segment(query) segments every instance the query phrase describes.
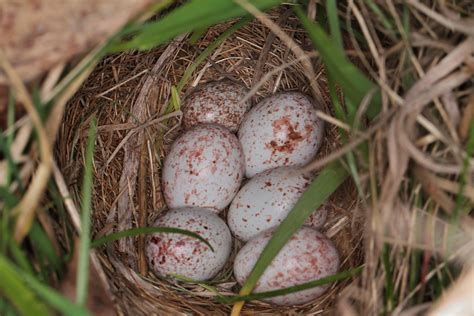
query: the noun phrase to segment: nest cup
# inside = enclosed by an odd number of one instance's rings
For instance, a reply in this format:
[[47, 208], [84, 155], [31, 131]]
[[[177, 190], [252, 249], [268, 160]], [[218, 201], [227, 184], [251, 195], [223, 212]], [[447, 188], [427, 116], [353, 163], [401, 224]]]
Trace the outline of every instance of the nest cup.
[[[57, 144], [58, 161], [74, 198], [78, 204], [88, 128], [93, 115], [97, 118], [98, 128], [94, 159], [93, 211], [92, 220], [94, 239], [124, 228], [150, 226], [159, 214], [167, 209], [160, 188], [162, 163], [171, 143], [184, 130], [181, 126], [181, 112], [170, 103], [172, 86], [177, 86], [186, 71], [203, 51], [234, 22], [228, 22], [211, 28], [194, 44], [186, 38], [147, 52], [130, 52], [108, 56], [102, 60], [80, 90], [69, 103]], [[249, 89], [258, 84], [260, 89], [251, 97], [252, 105], [267, 96], [280, 91], [298, 91], [311, 95], [311, 90], [303, 68], [287, 45], [256, 20], [244, 26], [231, 35], [221, 44], [198, 66], [180, 92], [181, 101], [199, 84], [220, 79], [227, 79], [242, 83]], [[200, 285], [169, 279], [159, 278], [149, 271], [143, 259], [143, 237], [134, 237], [99, 248], [98, 253], [117, 312], [124, 315], [179, 314], [227, 315], [233, 306], [219, 303], [213, 298], [217, 295]], [[327, 223], [321, 230], [335, 243], [341, 256], [341, 271], [360, 265], [362, 261], [362, 219], [357, 212], [357, 197], [354, 185], [347, 180], [329, 199], [330, 210]], [[247, 302], [243, 313], [332, 313], [337, 297], [355, 279], [347, 279], [333, 284], [325, 294], [304, 305], [284, 307], [257, 301]], [[268, 16], [275, 22], [305, 50], [312, 49], [312, 45], [295, 17], [281, 8], [270, 12]], [[227, 265], [214, 279], [207, 282], [224, 295], [238, 294], [239, 287], [232, 275], [232, 261], [242, 243], [235, 239], [232, 255]], [[340, 145], [337, 127], [327, 123], [324, 140], [317, 158], [326, 156]], [[318, 58], [311, 59], [326, 111], [331, 108], [322, 65]], [[151, 71], [161, 55], [165, 61], [158, 71]], [[141, 101], [139, 96], [142, 89], [146, 89], [147, 80], [152, 83]], [[225, 219], [227, 211], [220, 214]]]

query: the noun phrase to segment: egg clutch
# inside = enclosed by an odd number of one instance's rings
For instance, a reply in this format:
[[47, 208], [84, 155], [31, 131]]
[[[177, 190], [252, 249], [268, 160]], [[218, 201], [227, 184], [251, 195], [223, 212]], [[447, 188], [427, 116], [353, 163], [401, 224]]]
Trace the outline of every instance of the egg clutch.
[[[197, 233], [211, 244], [213, 251], [203, 242], [188, 235], [157, 233], [147, 236], [145, 253], [150, 267], [157, 276], [169, 276], [178, 275], [198, 281], [209, 280], [216, 276], [228, 261], [233, 245], [232, 236], [246, 243], [237, 254], [233, 264], [234, 275], [239, 285], [244, 283], [276, 227], [282, 222], [313, 179], [313, 174], [301, 172], [300, 168], [314, 158], [322, 142], [325, 126], [316, 114], [317, 107], [310, 97], [298, 92], [284, 92], [267, 97], [252, 108], [245, 98], [249, 91], [242, 85], [229, 80], [220, 80], [203, 85], [185, 99], [183, 103], [183, 124], [186, 130], [173, 144], [164, 162], [162, 173], [162, 186], [165, 200], [170, 210], [156, 220], [155, 226], [180, 228]], [[325, 224], [327, 213], [326, 204], [317, 209], [284, 247], [263, 274], [255, 288], [254, 293], [280, 289], [320, 279], [338, 272], [340, 261], [338, 251], [332, 242], [317, 230]], [[279, 296], [265, 300], [274, 304], [289, 305], [306, 303], [324, 293], [329, 286], [325, 285], [290, 294]], [[220, 212], [228, 208], [227, 223], [219, 216]]]

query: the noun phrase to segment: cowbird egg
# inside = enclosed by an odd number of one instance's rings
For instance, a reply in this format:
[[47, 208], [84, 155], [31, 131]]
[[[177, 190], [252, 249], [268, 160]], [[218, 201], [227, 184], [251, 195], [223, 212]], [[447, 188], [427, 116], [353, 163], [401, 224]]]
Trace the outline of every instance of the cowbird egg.
[[193, 237], [175, 233], [155, 233], [147, 236], [146, 241], [146, 254], [149, 265], [155, 274], [162, 276], [177, 274], [191, 279], [200, 281], [209, 279], [215, 276], [224, 266], [230, 254], [232, 246], [232, 237], [225, 223], [218, 215], [207, 209], [191, 208], [186, 208], [169, 211], [155, 222], [154, 226], [179, 228], [193, 232], [204, 238], [213, 247], [214, 252], [203, 242]]
[[205, 124], [192, 127], [174, 142], [164, 162], [162, 178], [164, 197], [169, 208], [195, 207], [213, 208], [217, 213], [229, 204], [239, 189], [244, 173], [244, 166], [242, 149], [237, 137], [224, 127], [213, 124]]
[[[316, 280], [335, 274], [339, 268], [340, 261], [338, 252], [332, 242], [319, 232], [309, 227], [303, 227], [295, 233], [270, 264], [265, 271], [259, 280], [253, 292], [256, 293], [275, 290], [297, 285]], [[270, 239], [272, 234], [272, 230], [267, 230], [248, 242], [239, 252], [236, 257], [234, 264], [234, 274], [237, 280], [240, 284], [244, 283], [264, 248]], [[329, 284], [324, 285], [290, 294], [282, 295], [264, 300], [280, 305], [291, 305], [302, 304], [310, 301], [323, 294], [328, 289]]]
[[273, 95], [263, 100], [248, 112], [243, 121], [238, 133], [243, 149], [245, 158], [246, 176], [250, 178], [257, 174], [266, 170], [281, 166], [294, 166], [303, 165], [309, 162], [314, 158], [321, 143], [323, 135], [324, 123], [316, 116], [316, 109], [311, 99], [302, 93], [296, 92], [289, 92]]
[[[279, 225], [292, 209], [313, 178], [312, 174], [305, 174], [293, 167], [280, 167], [263, 172], [249, 180], [240, 190], [232, 202], [229, 209], [228, 216], [228, 224], [234, 236], [244, 241], [247, 241], [262, 232], [268, 229]], [[321, 227], [325, 222], [327, 214], [327, 207], [322, 207], [314, 211], [305, 224], [312, 227], [317, 228]]]
[[200, 87], [194, 92], [189, 95], [183, 102], [183, 123], [186, 128], [199, 124], [206, 123], [214, 123], [222, 125], [226, 127], [233, 132], [236, 132], [246, 112], [250, 106], [250, 101], [240, 103], [248, 92], [245, 86], [229, 80], [221, 80], [205, 84]]

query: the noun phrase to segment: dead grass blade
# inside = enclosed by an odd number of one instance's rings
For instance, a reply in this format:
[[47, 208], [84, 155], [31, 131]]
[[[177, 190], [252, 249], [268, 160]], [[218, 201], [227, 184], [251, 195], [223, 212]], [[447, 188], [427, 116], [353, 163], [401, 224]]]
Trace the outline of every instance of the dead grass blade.
[[29, 231], [34, 219], [36, 210], [46, 188], [47, 182], [51, 173], [52, 161], [52, 153], [45, 128], [30, 98], [26, 88], [18, 75], [6, 58], [4, 52], [0, 50], [0, 64], [8, 78], [12, 87], [16, 90], [18, 99], [22, 102], [26, 109], [33, 125], [35, 127], [38, 137], [40, 159], [40, 163], [34, 176], [26, 192], [16, 207], [10, 212], [17, 217], [14, 233], [14, 237], [17, 243], [21, 243]]

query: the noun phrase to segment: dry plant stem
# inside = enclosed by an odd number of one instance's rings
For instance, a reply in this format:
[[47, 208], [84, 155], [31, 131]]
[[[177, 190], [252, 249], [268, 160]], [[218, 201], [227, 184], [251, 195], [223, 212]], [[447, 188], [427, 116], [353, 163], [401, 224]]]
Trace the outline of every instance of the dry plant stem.
[[470, 125], [474, 123], [474, 92], [472, 92], [469, 98], [468, 103], [464, 110], [461, 121], [459, 127], [459, 131], [460, 137], [463, 141], [467, 138], [469, 130]]
[[46, 123], [46, 128], [48, 135], [50, 144], [52, 147], [56, 140], [57, 134], [62, 121], [65, 109], [67, 103], [70, 99], [77, 91], [81, 86], [85, 79], [86, 80], [95, 67], [96, 63], [93, 63], [78, 76], [64, 91], [58, 98], [50, 114]]
[[392, 116], [394, 110], [388, 111], [385, 115], [381, 117], [378, 121], [365, 131], [360, 133], [356, 139], [350, 141], [346, 144], [322, 158], [316, 160], [310, 163], [303, 168], [303, 172], [309, 172], [317, 170], [323, 167], [332, 161], [333, 161], [342, 157], [346, 154], [354, 149], [369, 138], [373, 134], [382, 128], [386, 123]]
[[[263, 47], [255, 68], [255, 73], [252, 82], [252, 87], [260, 80], [263, 74], [263, 68], [267, 61], [267, 58], [273, 43], [277, 35], [273, 32], [269, 32], [271, 33], [267, 36], [267, 38]], [[277, 25], [283, 22], [289, 17], [293, 10], [289, 9], [278, 19], [276, 23]]]
[[316, 81], [316, 75], [310, 61], [307, 59], [301, 57], [306, 55], [304, 51], [300, 48], [294, 40], [289, 36], [276, 24], [263, 13], [250, 3], [246, 0], [233, 0], [238, 4], [246, 10], [257, 18], [260, 22], [271, 30], [275, 34], [290, 48], [297, 58], [301, 58], [301, 61], [305, 71], [304, 73], [308, 80], [310, 84], [312, 91], [313, 97], [317, 102], [322, 107], [325, 103], [322, 97], [321, 89]]
[[134, 127], [134, 129], [130, 131], [126, 135], [115, 149], [106, 162], [105, 166], [107, 167], [113, 160], [120, 150], [128, 143], [129, 139], [137, 133], [143, 132], [143, 130], [152, 125], [157, 124], [164, 129], [168, 128], [160, 123], [174, 117], [179, 117], [183, 114], [180, 110], [164, 115], [152, 120], [150, 120], [137, 127], [136, 128], [136, 123], [128, 122], [130, 123], [121, 124], [117, 130], [132, 128]]
[[457, 20], [453, 20], [449, 19], [442, 15], [432, 10], [425, 5], [421, 3], [417, 0], [407, 0], [407, 3], [439, 23], [445, 26], [446, 28], [460, 32], [471, 35], [474, 35], [474, 19]]
[[[71, 219], [72, 223], [78, 234], [82, 233], [81, 232], [81, 223], [80, 214], [73, 200], [63, 176], [56, 163], [53, 160], [52, 165], [53, 176], [58, 188], [60, 195], [61, 193], [62, 200]], [[90, 248], [90, 256], [91, 262], [98, 274], [103, 286], [110, 298], [111, 296], [112, 298], [110, 286], [107, 280], [107, 277], [105, 273], [95, 250]]]
[[435, 202], [437, 202], [448, 214], [452, 214], [454, 210], [455, 206], [455, 202], [443, 191], [437, 186], [436, 177], [428, 171], [420, 166], [416, 166], [414, 172], [415, 176], [422, 185], [423, 188]]
[[246, 102], [262, 87], [264, 83], [270, 79], [273, 75], [278, 74], [285, 69], [290, 67], [298, 63], [302, 60], [309, 60], [313, 57], [317, 57], [319, 55], [315, 52], [310, 52], [312, 53], [307, 53], [306, 55], [299, 57], [298, 57], [294, 60], [293, 60], [275, 68], [271, 71], [266, 73], [250, 90], [244, 97], [240, 103], [243, 103], [242, 104]]
[[49, 71], [47, 76], [42, 85], [40, 93], [41, 99], [44, 100], [47, 94], [49, 94], [52, 90], [56, 84], [59, 79], [61, 74], [64, 70], [65, 64], [59, 64]]
[[[146, 112], [147, 106], [156, 104], [158, 100], [158, 74], [164, 66], [168, 60], [181, 45], [186, 35], [181, 35], [173, 42], [169, 44], [152, 69], [151, 73], [146, 80], [131, 110], [131, 114], [129, 122], [135, 122], [135, 119], [143, 123], [146, 119]], [[136, 180], [140, 157], [141, 146], [144, 141], [143, 131], [139, 131], [136, 135], [132, 136], [124, 146], [124, 157], [122, 174], [121, 174], [119, 187], [120, 191], [127, 187], [129, 187], [133, 194], [135, 190]], [[112, 216], [108, 218], [114, 218], [116, 214], [118, 220], [117, 229], [119, 231], [128, 229], [132, 227], [132, 215], [130, 211], [130, 206], [133, 195], [127, 189], [118, 199], [116, 208], [112, 209]], [[118, 241], [120, 251], [127, 254], [129, 262], [134, 267], [137, 261], [132, 238], [125, 238]]]
[[[11, 150], [11, 157], [13, 161], [18, 162], [25, 160], [23, 156], [23, 152], [30, 138], [32, 128], [31, 124], [24, 124], [19, 130], [13, 142]], [[0, 185], [6, 185], [7, 176], [6, 178], [8, 165], [7, 161], [0, 161]], [[26, 182], [26, 178], [21, 178], [24, 179]], [[13, 130], [10, 131], [13, 132]]]
[[349, 132], [351, 131], [351, 127], [347, 124], [325, 113], [319, 110], [317, 110], [316, 113], [317, 116], [323, 120], [346, 131]]
[[[145, 227], [148, 213], [147, 210], [146, 198], [147, 198], [146, 178], [147, 172], [147, 142], [145, 141], [142, 145], [141, 150], [139, 170], [138, 193], [138, 200], [139, 204], [138, 215], [138, 227]], [[145, 235], [140, 235], [138, 239], [138, 257], [138, 267], [139, 271], [142, 275], [146, 275], [147, 271], [147, 266], [145, 252], [144, 253], [145, 245]]]
[[23, 103], [36, 130], [39, 142], [40, 163], [34, 176], [26, 192], [17, 206], [10, 212], [18, 218], [15, 225], [14, 236], [15, 241], [20, 244], [28, 233], [32, 225], [39, 202], [46, 188], [47, 182], [51, 173], [52, 159], [52, 152], [45, 129], [29, 95], [26, 88], [18, 75], [12, 67], [0, 49], [0, 65], [3, 69], [12, 87], [16, 90], [18, 99]]
[[[407, 168], [410, 155], [418, 154], [418, 150], [412, 143], [411, 138], [414, 132], [416, 119], [425, 105], [433, 99], [449, 91], [462, 83], [469, 78], [468, 74], [462, 70], [440, 82], [435, 83], [448, 74], [464, 62], [474, 49], [474, 42], [473, 38], [468, 38], [465, 42], [461, 44], [451, 52], [439, 63], [427, 72], [425, 76], [416, 83], [408, 92], [405, 99], [405, 104], [399, 112], [389, 127], [387, 140], [387, 144], [389, 156], [389, 171], [382, 187], [382, 192], [380, 202], [380, 209], [384, 210], [384, 214], [390, 214], [393, 202]], [[418, 162], [422, 161], [427, 168], [433, 167], [433, 164], [426, 163], [423, 157], [415, 156]], [[460, 165], [453, 168], [450, 165], [447, 170], [451, 172], [460, 170]]]

